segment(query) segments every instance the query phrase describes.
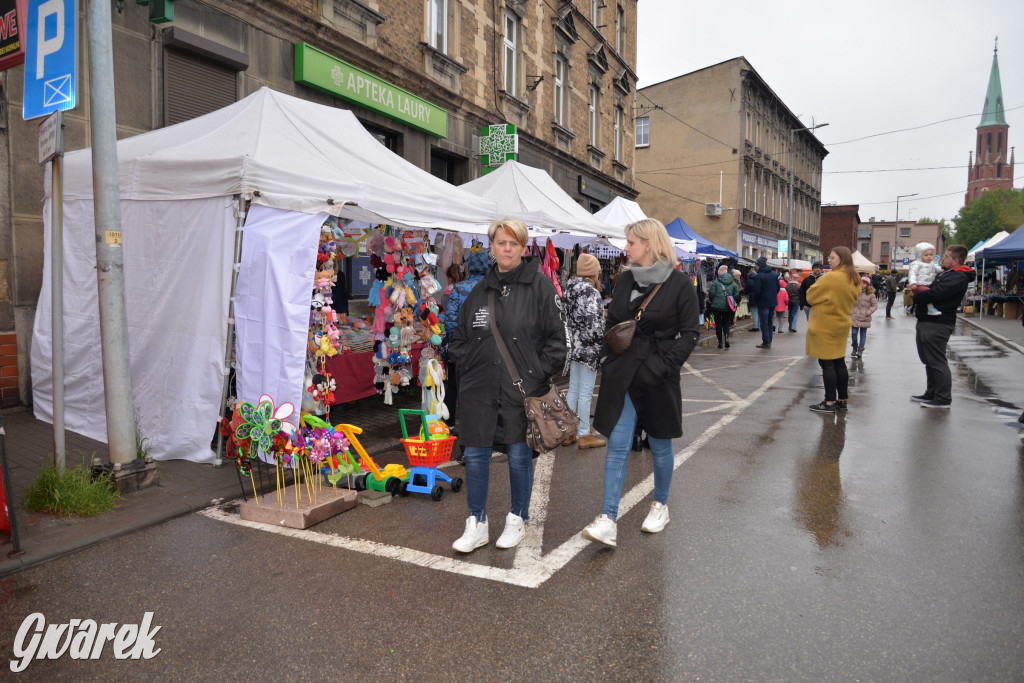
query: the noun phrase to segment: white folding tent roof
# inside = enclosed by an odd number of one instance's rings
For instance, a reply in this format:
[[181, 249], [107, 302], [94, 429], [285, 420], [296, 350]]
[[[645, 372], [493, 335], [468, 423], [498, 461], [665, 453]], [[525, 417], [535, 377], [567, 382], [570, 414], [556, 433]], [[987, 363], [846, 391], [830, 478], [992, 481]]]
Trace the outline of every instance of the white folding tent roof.
[[977, 254], [981, 252], [985, 249], [996, 245], [1008, 237], [1009, 237], [1010, 233], [1006, 231], [1000, 231], [994, 235], [983, 243], [973, 249], [968, 253], [967, 262], [974, 262]]
[[648, 217], [637, 202], [616, 195], [609, 204], [593, 214], [597, 218], [611, 225], [624, 228], [628, 225]]
[[852, 252], [852, 257], [854, 268], [859, 272], [869, 272], [874, 273], [878, 271], [878, 266], [870, 261], [865, 257], [857, 249]]
[[518, 218], [530, 225], [556, 230], [582, 233], [605, 237], [622, 237], [621, 229], [598, 219], [587, 211], [564, 192], [546, 171], [511, 161], [507, 161], [489, 174], [464, 184], [459, 187], [472, 194], [492, 200], [497, 204], [499, 215]]

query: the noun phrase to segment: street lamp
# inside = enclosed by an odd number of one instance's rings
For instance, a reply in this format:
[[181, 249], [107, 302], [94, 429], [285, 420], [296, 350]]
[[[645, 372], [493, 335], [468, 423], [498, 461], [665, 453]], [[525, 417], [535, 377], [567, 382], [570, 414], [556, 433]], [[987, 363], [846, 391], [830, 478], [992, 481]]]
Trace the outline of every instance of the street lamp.
[[790, 173], [789, 206], [788, 243], [786, 255], [785, 266], [788, 267], [793, 251], [793, 217], [794, 183], [795, 151], [795, 132], [812, 131], [830, 125], [827, 123], [822, 123], [809, 127], [799, 128], [790, 130]]
[[[894, 238], [894, 246], [899, 245], [899, 228], [898, 223], [899, 205], [899, 201], [901, 198], [917, 196], [919, 193], [911, 193], [913, 194], [898, 195], [896, 202], [896, 212]], [[892, 262], [895, 258], [891, 253], [890, 258], [890, 270], [892, 270]]]

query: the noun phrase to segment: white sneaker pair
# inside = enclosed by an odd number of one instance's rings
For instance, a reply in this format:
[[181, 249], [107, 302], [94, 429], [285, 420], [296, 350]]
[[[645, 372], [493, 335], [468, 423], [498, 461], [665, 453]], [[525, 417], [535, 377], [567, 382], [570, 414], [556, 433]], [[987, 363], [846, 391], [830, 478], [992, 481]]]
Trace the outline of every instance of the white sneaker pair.
[[[602, 514], [583, 530], [582, 535], [589, 540], [602, 543], [611, 547], [617, 547], [617, 527], [616, 522], [606, 515]], [[668, 509], [664, 504], [655, 501], [642, 525], [641, 530], [648, 533], [657, 533], [663, 530], [670, 520]]]
[[[456, 552], [468, 553], [487, 544], [489, 540], [489, 528], [487, 520], [480, 522], [471, 514], [466, 523], [464, 534], [451, 545]], [[511, 512], [507, 515], [505, 529], [496, 543], [496, 547], [502, 549], [512, 548], [519, 544], [525, 535], [525, 520]]]

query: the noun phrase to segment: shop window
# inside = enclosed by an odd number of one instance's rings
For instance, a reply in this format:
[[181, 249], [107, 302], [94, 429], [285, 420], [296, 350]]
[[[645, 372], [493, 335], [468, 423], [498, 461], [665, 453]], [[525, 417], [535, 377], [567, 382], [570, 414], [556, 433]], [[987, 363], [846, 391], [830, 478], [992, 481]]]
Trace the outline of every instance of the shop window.
[[555, 109], [555, 122], [561, 126], [566, 127], [567, 114], [566, 109], [566, 90], [567, 62], [562, 56], [556, 56], [555, 63], [555, 84], [554, 89], [555, 101], [554, 105]]
[[430, 170], [431, 174], [453, 185], [458, 185], [468, 180], [466, 176], [467, 166], [467, 160], [463, 157], [437, 149], [431, 150]]
[[504, 23], [503, 53], [504, 73], [503, 83], [505, 92], [514, 97], [518, 96], [517, 84], [518, 80], [517, 63], [519, 48], [519, 28], [518, 17], [509, 11], [504, 11]]
[[429, 43], [432, 48], [446, 54], [448, 53], [448, 0], [428, 0], [428, 21]]
[[636, 119], [635, 130], [635, 147], [645, 147], [649, 146], [649, 137], [650, 121], [649, 117], [639, 117]]
[[366, 130], [390, 151], [395, 153], [401, 155], [401, 135], [389, 130], [365, 123], [361, 122]]

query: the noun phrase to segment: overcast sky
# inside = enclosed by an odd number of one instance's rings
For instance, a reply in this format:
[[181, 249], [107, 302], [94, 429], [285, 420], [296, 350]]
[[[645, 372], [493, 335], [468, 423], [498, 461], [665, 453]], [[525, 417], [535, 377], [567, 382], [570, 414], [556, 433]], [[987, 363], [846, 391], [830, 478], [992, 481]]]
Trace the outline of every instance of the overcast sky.
[[[897, 196], [918, 192], [918, 196], [899, 200], [899, 219], [942, 218], [951, 220], [962, 206], [966, 190], [968, 154], [973, 150], [991, 68], [995, 36], [999, 36], [998, 55], [1010, 145], [1017, 147], [1016, 189], [1024, 183], [1024, 0], [896, 0], [849, 3], [788, 0], [728, 0], [698, 3], [675, 0], [638, 0], [638, 87], [643, 87], [740, 56], [745, 57], [786, 106], [808, 126], [814, 122], [831, 124], [815, 132], [829, 152], [823, 163], [822, 203], [860, 204], [860, 219], [894, 220]], [[849, 142], [867, 136], [923, 126], [927, 127]], [[886, 169], [920, 169], [952, 166], [938, 170], [882, 171]]]

